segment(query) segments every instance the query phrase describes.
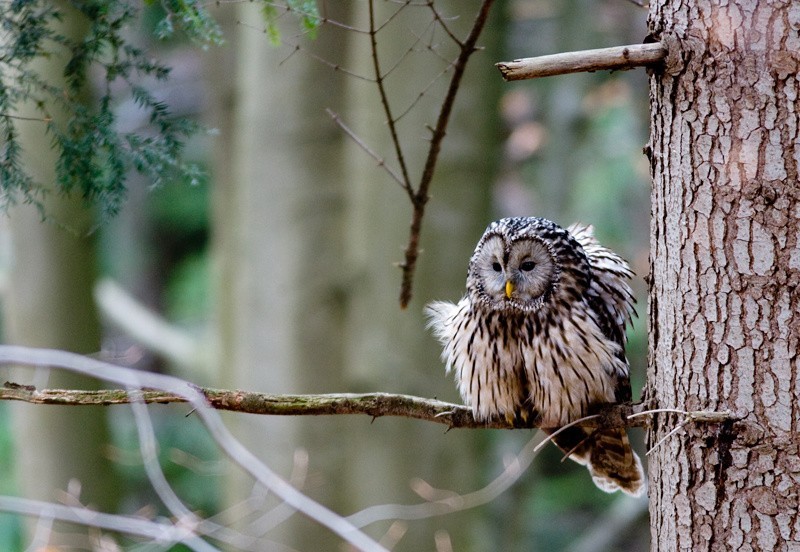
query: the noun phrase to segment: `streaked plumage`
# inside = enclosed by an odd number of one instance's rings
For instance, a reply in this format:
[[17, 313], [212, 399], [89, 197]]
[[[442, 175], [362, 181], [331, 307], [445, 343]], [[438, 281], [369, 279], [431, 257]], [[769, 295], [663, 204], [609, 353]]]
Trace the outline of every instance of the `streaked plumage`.
[[[557, 428], [593, 412], [599, 405], [627, 401], [631, 398], [628, 364], [624, 354], [625, 328], [633, 311], [633, 296], [628, 282], [633, 273], [620, 257], [597, 242], [590, 227], [574, 225], [567, 230], [546, 219], [528, 217], [500, 219], [488, 226], [469, 263], [466, 294], [459, 303], [435, 302], [426, 307], [432, 329], [444, 346], [442, 356], [449, 371], [453, 370], [460, 394], [478, 419], [504, 418], [521, 423], [536, 421], [542, 428]], [[587, 465], [597, 486], [608, 492], [621, 490], [636, 496], [645, 490], [641, 463], [631, 448], [624, 430], [592, 431], [574, 426], [553, 439], [575, 461]]]

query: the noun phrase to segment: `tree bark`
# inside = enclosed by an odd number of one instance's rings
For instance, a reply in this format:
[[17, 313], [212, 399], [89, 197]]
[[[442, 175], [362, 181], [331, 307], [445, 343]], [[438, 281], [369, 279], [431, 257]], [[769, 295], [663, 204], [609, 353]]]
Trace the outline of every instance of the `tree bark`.
[[[738, 420], [717, 425], [690, 426], [666, 440], [649, 457], [652, 550], [800, 550], [800, 518], [798, 508], [800, 481], [800, 370], [798, 366], [798, 340], [800, 336], [800, 248], [797, 229], [800, 224], [798, 64], [800, 4], [780, 1], [736, 0], [728, 2], [652, 0], [649, 31], [670, 49], [663, 68], [651, 75], [651, 141], [649, 147], [653, 180], [652, 190], [649, 391], [660, 408], [731, 410]], [[659, 417], [649, 434], [651, 445], [670, 431], [679, 420]]]

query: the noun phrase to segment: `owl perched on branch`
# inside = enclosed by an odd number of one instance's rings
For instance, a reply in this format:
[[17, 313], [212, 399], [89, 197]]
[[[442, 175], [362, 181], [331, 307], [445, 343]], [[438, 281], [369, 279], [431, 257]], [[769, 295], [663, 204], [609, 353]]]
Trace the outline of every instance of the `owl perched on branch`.
[[[567, 230], [546, 219], [530, 217], [506, 218], [489, 224], [469, 263], [466, 296], [457, 303], [433, 302], [426, 309], [430, 324], [444, 348], [442, 358], [453, 372], [461, 395], [479, 421], [501, 417], [517, 425], [535, 422], [549, 434], [568, 423], [593, 413], [600, 405], [631, 400], [628, 363], [625, 356], [625, 327], [633, 312], [633, 296], [628, 281], [633, 275], [625, 260], [598, 243], [591, 228], [575, 224]], [[574, 426], [556, 435], [553, 441], [575, 461], [588, 467], [596, 485], [606, 492], [621, 490], [636, 497], [644, 492], [644, 475], [639, 457], [632, 451], [625, 429], [596, 430]]]

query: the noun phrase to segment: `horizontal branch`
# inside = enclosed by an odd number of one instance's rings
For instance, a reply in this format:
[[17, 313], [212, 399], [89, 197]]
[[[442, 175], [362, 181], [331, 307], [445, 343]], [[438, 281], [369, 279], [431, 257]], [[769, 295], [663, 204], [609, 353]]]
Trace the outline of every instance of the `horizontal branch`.
[[621, 70], [660, 63], [665, 57], [668, 49], [660, 43], [650, 43], [562, 53], [536, 57], [520, 59], [508, 62], [500, 62], [496, 64], [505, 81], [521, 80], [579, 72], [590, 72], [600, 70]]
[[[475, 420], [470, 409], [464, 406], [436, 400], [401, 394], [377, 393], [355, 394], [348, 393], [334, 394], [310, 394], [300, 395], [256, 393], [237, 390], [223, 390], [207, 388], [199, 388], [214, 409], [245, 413], [267, 415], [328, 415], [361, 414], [373, 417], [392, 416], [411, 418], [439, 423], [452, 428], [480, 428], [511, 429], [515, 427], [538, 427], [534, 424], [514, 426], [501, 420], [485, 422]], [[176, 394], [153, 390], [130, 392], [120, 389], [100, 390], [52, 389], [38, 390], [32, 387], [7, 382], [0, 390], [0, 400], [12, 400], [38, 404], [61, 405], [99, 405], [104, 406], [126, 404], [139, 400], [148, 403], [187, 403], [188, 399]], [[647, 410], [644, 404], [608, 406], [599, 412], [599, 418], [585, 421], [581, 425], [593, 427], [625, 427], [646, 425], [649, 418], [644, 416], [627, 417]]]

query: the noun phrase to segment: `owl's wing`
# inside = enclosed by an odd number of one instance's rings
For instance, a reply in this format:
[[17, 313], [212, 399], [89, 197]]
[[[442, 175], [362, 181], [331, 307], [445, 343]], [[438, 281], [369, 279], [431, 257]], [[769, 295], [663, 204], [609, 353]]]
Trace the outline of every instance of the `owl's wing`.
[[[604, 335], [620, 345], [619, 358], [627, 365], [624, 350], [626, 342], [625, 325], [631, 322], [631, 317], [635, 313], [633, 292], [628, 282], [633, 277], [633, 273], [627, 263], [617, 254], [600, 244], [594, 236], [592, 227], [574, 223], [568, 230], [582, 246], [591, 265], [592, 277], [587, 294], [587, 301], [595, 314], [597, 323]], [[615, 388], [617, 402], [631, 401], [631, 388], [629, 378], [627, 373], [617, 375], [618, 379]]]
[[627, 263], [617, 254], [600, 244], [594, 236], [592, 227], [574, 223], [568, 230], [584, 249], [592, 269], [592, 277], [587, 295], [591, 306], [599, 316], [599, 322], [605, 335], [624, 347], [625, 343], [625, 325], [631, 323], [631, 317], [635, 313], [633, 292], [628, 282], [633, 277], [633, 273]]

